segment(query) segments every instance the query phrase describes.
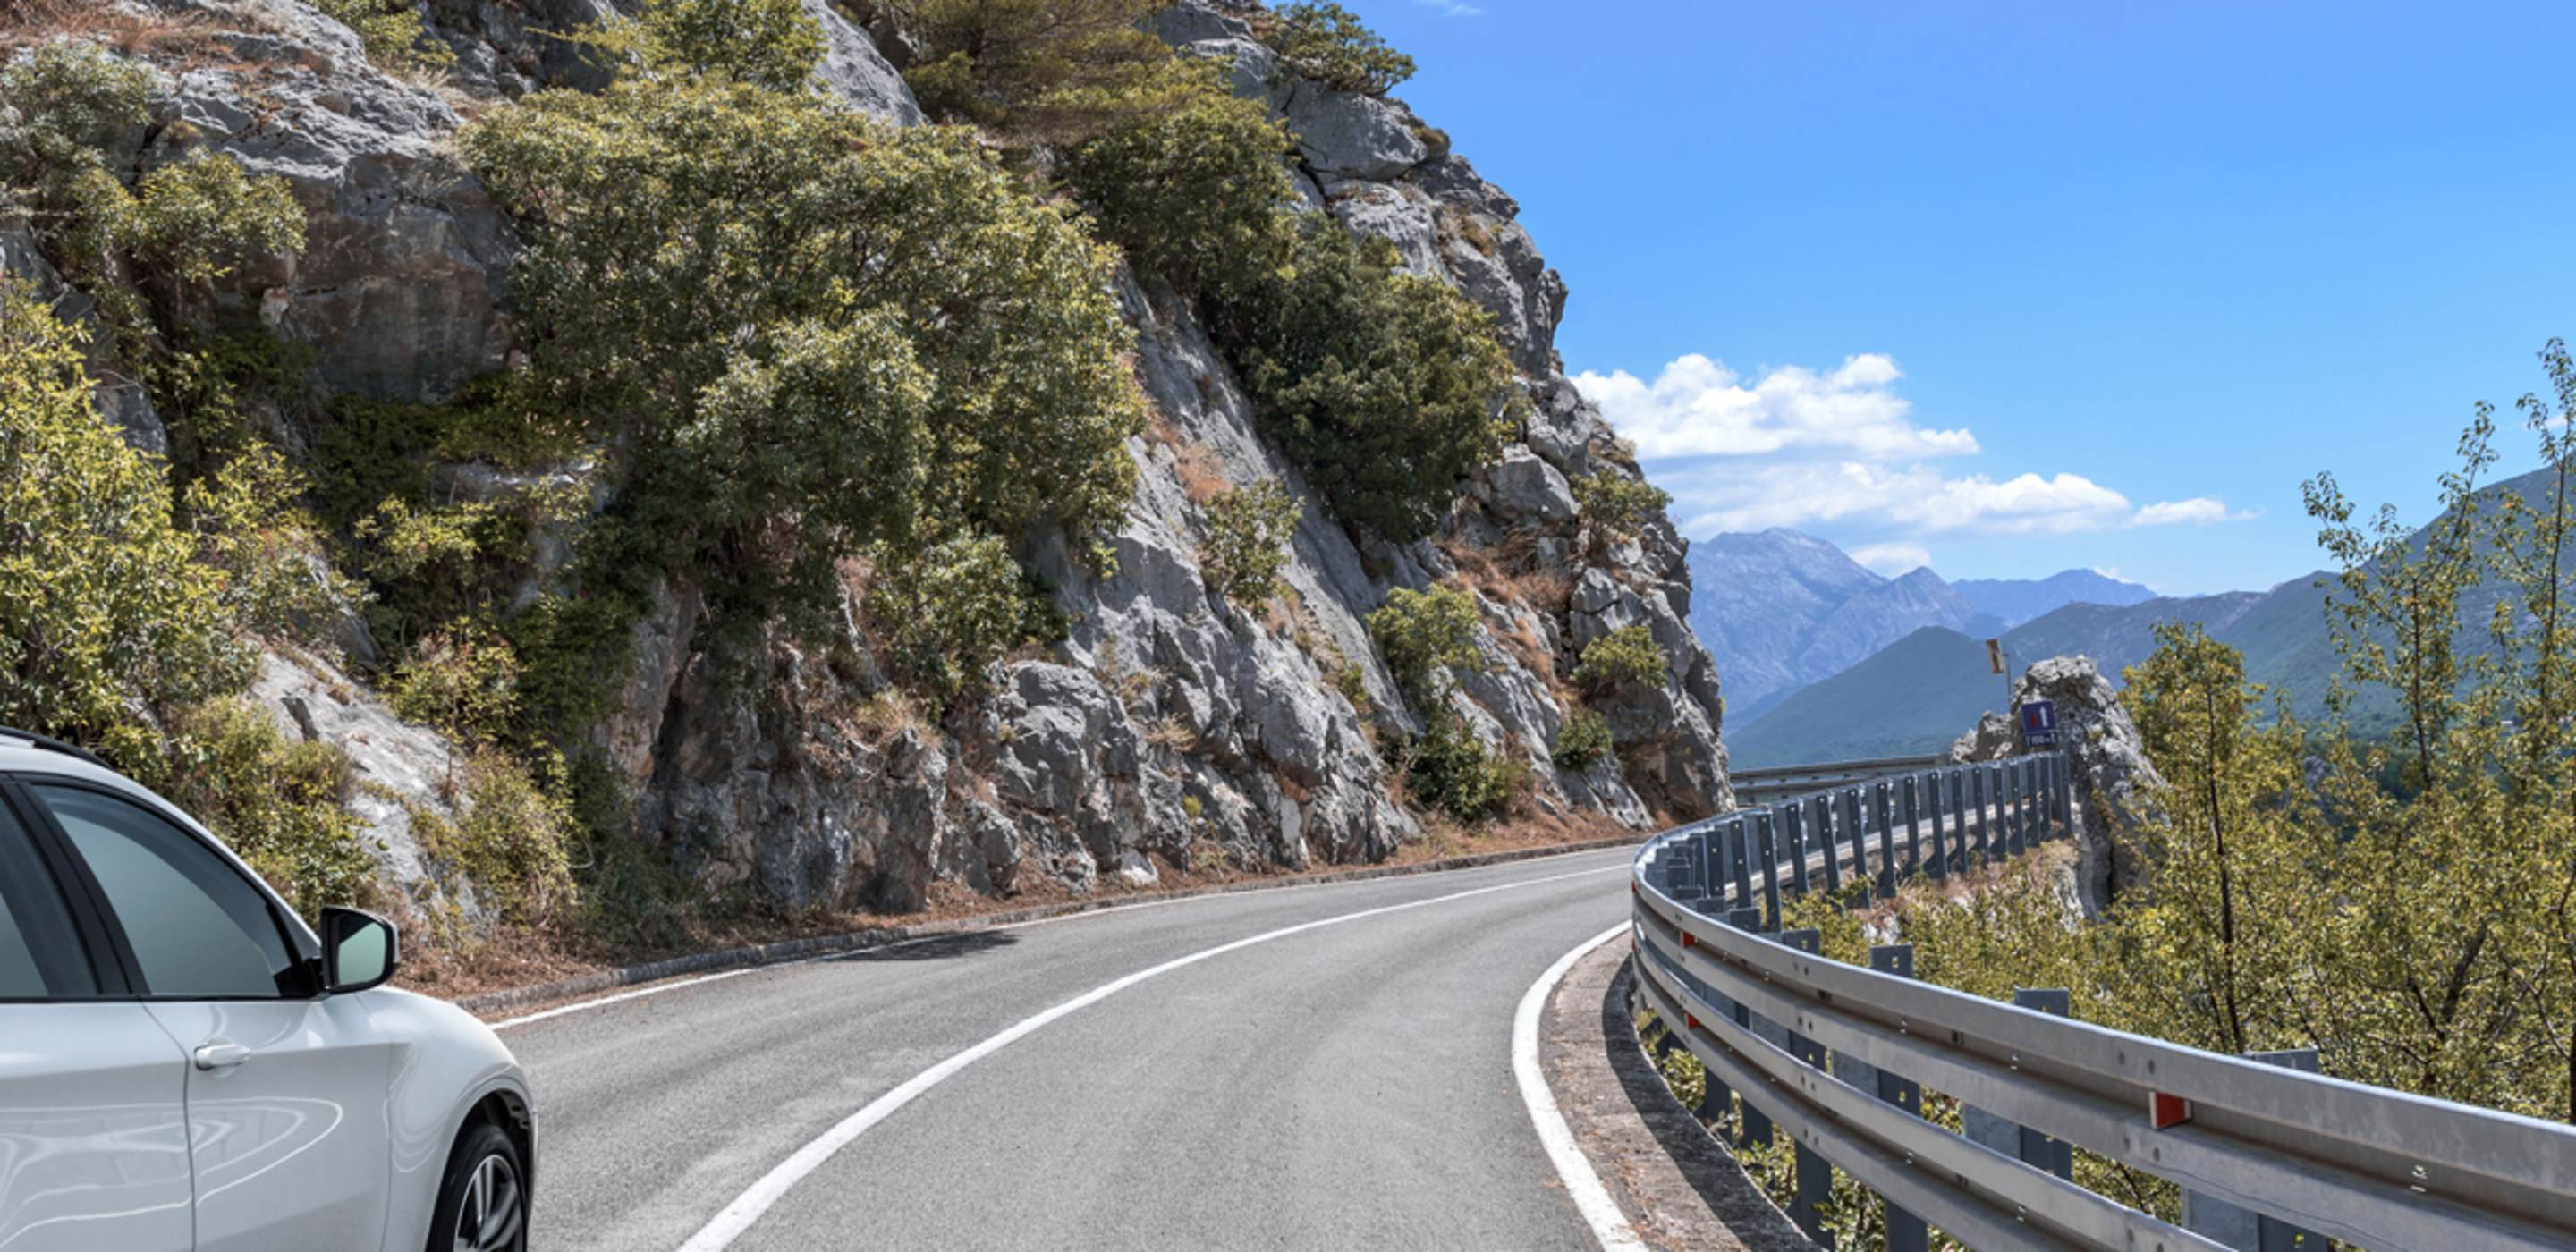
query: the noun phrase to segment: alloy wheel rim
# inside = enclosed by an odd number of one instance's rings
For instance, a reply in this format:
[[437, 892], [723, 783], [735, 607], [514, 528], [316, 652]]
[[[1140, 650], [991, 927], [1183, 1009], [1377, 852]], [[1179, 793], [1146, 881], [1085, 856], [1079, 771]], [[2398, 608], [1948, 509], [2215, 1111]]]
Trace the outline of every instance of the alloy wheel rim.
[[514, 1252], [522, 1220], [521, 1189], [514, 1168], [497, 1152], [478, 1160], [458, 1201], [454, 1252]]

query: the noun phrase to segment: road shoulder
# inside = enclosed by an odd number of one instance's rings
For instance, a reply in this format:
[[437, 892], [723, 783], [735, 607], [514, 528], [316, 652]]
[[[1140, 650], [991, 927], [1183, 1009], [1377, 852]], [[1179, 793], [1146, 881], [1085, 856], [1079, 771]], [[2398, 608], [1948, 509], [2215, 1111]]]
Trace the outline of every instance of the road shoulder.
[[1805, 1252], [1814, 1248], [1669, 1092], [1625, 1021], [1630, 942], [1613, 940], [1578, 961], [1550, 997], [1540, 1028], [1540, 1065], [1556, 1101], [1582, 1149], [1645, 1243], [1654, 1248], [1762, 1252]]

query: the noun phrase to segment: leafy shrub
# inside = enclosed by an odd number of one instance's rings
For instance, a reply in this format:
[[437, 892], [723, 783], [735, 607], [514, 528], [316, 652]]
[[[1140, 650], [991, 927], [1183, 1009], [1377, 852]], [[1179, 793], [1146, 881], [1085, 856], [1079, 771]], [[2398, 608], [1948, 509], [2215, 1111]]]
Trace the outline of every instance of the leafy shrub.
[[469, 622], [423, 638], [403, 661], [392, 682], [391, 707], [403, 718], [433, 726], [469, 743], [486, 744], [499, 741], [508, 730], [516, 715], [520, 666], [510, 643]]
[[1156, 0], [890, 0], [885, 6], [922, 45], [925, 52], [905, 76], [923, 107], [935, 117], [972, 122], [1040, 142], [1070, 144], [1093, 135], [1108, 117], [1141, 115], [1154, 109], [1154, 83], [1173, 59], [1170, 49], [1141, 26], [1162, 5]]
[[1239, 606], [1250, 607], [1264, 603], [1278, 593], [1278, 576], [1290, 555], [1286, 547], [1302, 516], [1302, 506], [1274, 481], [1265, 481], [1254, 486], [1229, 490], [1209, 501], [1207, 508], [1208, 536], [1200, 555], [1214, 586], [1225, 599]]
[[1648, 520], [1663, 511], [1671, 502], [1670, 494], [1644, 480], [1605, 468], [1572, 482], [1572, 491], [1586, 519], [1614, 533], [1631, 536]]
[[241, 699], [221, 698], [180, 710], [170, 720], [167, 743], [136, 768], [138, 776], [205, 824], [308, 918], [325, 905], [366, 904], [374, 891], [374, 863], [343, 800], [351, 784], [349, 759], [332, 745], [286, 738], [270, 717]]
[[1602, 693], [1624, 686], [1661, 687], [1669, 671], [1669, 657], [1643, 624], [1619, 628], [1590, 642], [1570, 677], [1578, 686]]
[[227, 573], [200, 560], [199, 545], [173, 522], [171, 499], [163, 475], [92, 411], [89, 385], [69, 330], [7, 278], [0, 278], [0, 722], [101, 746], [122, 761], [147, 756], [155, 736], [132, 712], [136, 700], [155, 707], [180, 707], [237, 689], [248, 677], [248, 655], [222, 619]]
[[544, 923], [579, 902], [571, 868], [571, 848], [581, 828], [570, 802], [561, 758], [547, 756], [540, 761], [548, 776], [542, 780], [520, 761], [504, 753], [487, 751], [472, 756], [465, 765], [462, 781], [462, 817], [453, 824], [418, 808], [412, 814], [414, 829], [428, 855], [465, 874], [475, 885], [478, 900], [504, 923]]
[[1427, 701], [1439, 694], [1439, 677], [1452, 668], [1482, 668], [1483, 657], [1479, 646], [1481, 627], [1473, 594], [1450, 587], [1436, 586], [1422, 593], [1399, 587], [1390, 591], [1385, 604], [1370, 614], [1367, 622], [1394, 679], [1416, 701]]
[[253, 178], [231, 157], [198, 152], [154, 169], [128, 190], [108, 167], [101, 150], [121, 132], [144, 122], [154, 76], [88, 45], [55, 41], [0, 71], [0, 97], [10, 100], [19, 115], [14, 123], [0, 124], [0, 176], [8, 200], [25, 201], [75, 278], [103, 288], [95, 293], [117, 318], [131, 325], [141, 314], [116, 265], [117, 254], [128, 251], [153, 271], [185, 285], [211, 281], [248, 254], [289, 252], [302, 245], [305, 217], [282, 178]]
[[879, 567], [867, 601], [870, 616], [890, 639], [894, 667], [944, 705], [960, 695], [981, 690], [988, 668], [1028, 635], [1031, 615], [1026, 586], [1006, 544], [991, 536], [953, 536], [915, 554], [880, 550]]
[[1297, 223], [1292, 266], [1218, 292], [1210, 302], [1210, 329], [1237, 365], [1261, 422], [1339, 517], [1401, 543], [1421, 538], [1445, 515], [1456, 481], [1498, 458], [1509, 437], [1514, 374], [1486, 313], [1437, 279], [1395, 272], [1397, 253], [1384, 239], [1355, 237], [1326, 214], [1309, 214]]
[[805, 86], [827, 47], [823, 33], [798, 0], [656, 0], [643, 19], [613, 27], [594, 41], [647, 72], [685, 70], [691, 77], [720, 77], [772, 91], [789, 92]]
[[[477, 121], [461, 138], [468, 161], [523, 224], [528, 248], [514, 273], [521, 330], [533, 358], [513, 404], [531, 413], [569, 413], [617, 452], [623, 531], [650, 550], [627, 565], [677, 567], [761, 610], [785, 601], [821, 612], [836, 602], [830, 562], [884, 540], [912, 546], [953, 530], [1017, 536], [1046, 521], [1083, 536], [1119, 516], [1134, 487], [1123, 439], [1143, 428], [1143, 403], [1123, 358], [1133, 336], [1118, 315], [1109, 279], [1115, 258], [998, 168], [971, 134], [948, 128], [889, 129], [801, 92], [767, 91], [658, 64], [594, 93], [546, 90]], [[658, 9], [638, 21], [652, 36]]]
[[447, 45], [425, 38], [417, 0], [314, 0], [315, 7], [357, 33], [371, 62], [383, 67], [443, 67], [454, 63], [454, 53]]
[[1551, 758], [1559, 768], [1580, 772], [1606, 756], [1613, 746], [1613, 736], [1607, 719], [1596, 711], [1579, 707], [1569, 709], [1552, 745]]
[[1479, 823], [1505, 813], [1521, 780], [1521, 768], [1486, 747], [1462, 718], [1445, 710], [1433, 717], [1427, 731], [1413, 744], [1407, 762], [1406, 779], [1409, 790], [1417, 798], [1464, 822]]
[[1070, 151], [1063, 172], [1089, 210], [1102, 236], [1122, 245], [1140, 270], [1159, 273], [1185, 294], [1208, 286], [1240, 289], [1277, 273], [1288, 262], [1294, 234], [1284, 210], [1294, 202], [1294, 190], [1279, 158], [1293, 147], [1285, 131], [1259, 103], [1232, 95], [1209, 64], [1176, 62], [1176, 69], [1195, 79], [1172, 105], [1111, 129]]
[[1291, 3], [1276, 10], [1267, 41], [1280, 55], [1284, 69], [1342, 91], [1382, 96], [1412, 76], [1416, 67], [1411, 58], [1391, 48], [1384, 40], [1338, 3]]

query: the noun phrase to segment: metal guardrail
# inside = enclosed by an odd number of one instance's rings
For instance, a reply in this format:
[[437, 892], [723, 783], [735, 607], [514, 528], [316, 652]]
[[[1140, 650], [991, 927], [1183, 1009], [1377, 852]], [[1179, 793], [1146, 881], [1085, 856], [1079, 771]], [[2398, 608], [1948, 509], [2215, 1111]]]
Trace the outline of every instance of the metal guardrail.
[[[1634, 862], [1634, 931], [1640, 999], [1708, 1069], [1711, 1104], [1741, 1094], [1745, 1137], [1768, 1142], [1774, 1122], [1794, 1138], [1801, 1200], [1828, 1197], [1835, 1168], [1887, 1199], [1889, 1248], [1922, 1249], [1927, 1222], [1978, 1249], [2317, 1249], [2329, 1238], [2379, 1250], [2576, 1249], [2576, 1128], [2339, 1080], [2068, 1020], [2060, 992], [2054, 1015], [1912, 980], [1910, 946], [1881, 946], [1866, 969], [1817, 956], [1815, 931], [1779, 931], [1781, 903], [1815, 887], [1867, 881], [1883, 892], [1910, 873], [1944, 874], [2064, 835], [2068, 825], [2067, 762], [2056, 754], [1931, 771], [1695, 823], [1650, 840]], [[2176, 1226], [2071, 1181], [2076, 1147], [2183, 1187], [2185, 1226]], [[1919, 1117], [1922, 1086], [1967, 1104], [1966, 1136]], [[1811, 1235], [1822, 1235], [1812, 1211], [1795, 1214]]]
[[1928, 771], [1949, 765], [1947, 754], [1922, 755], [1747, 769], [1732, 771], [1729, 779], [1740, 801], [1747, 804], [1764, 803], [1793, 795], [1855, 784], [1892, 774]]

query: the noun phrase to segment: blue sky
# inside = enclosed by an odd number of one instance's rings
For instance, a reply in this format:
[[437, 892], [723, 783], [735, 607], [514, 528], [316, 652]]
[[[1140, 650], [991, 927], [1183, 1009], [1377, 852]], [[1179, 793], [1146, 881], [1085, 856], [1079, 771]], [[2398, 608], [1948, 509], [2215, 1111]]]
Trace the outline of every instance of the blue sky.
[[[2576, 336], [2576, 99], [2566, 88], [2576, 4], [2170, 3], [1566, 3], [1562, 0], [1359, 0], [1349, 5], [1422, 65], [1400, 93], [1523, 206], [1523, 220], [1574, 293], [1559, 343], [1566, 363], [1640, 441], [1691, 534], [1780, 523], [1824, 535], [1894, 571], [1921, 554], [1948, 577], [2018, 576], [2093, 565], [2178, 593], [2267, 586], [2320, 565], [2298, 484], [2331, 469], [2356, 497], [2421, 518], [2473, 400], [2505, 402], [2544, 383], [2533, 354], [2550, 335]], [[2505, 469], [2536, 463], [2517, 432]]]

